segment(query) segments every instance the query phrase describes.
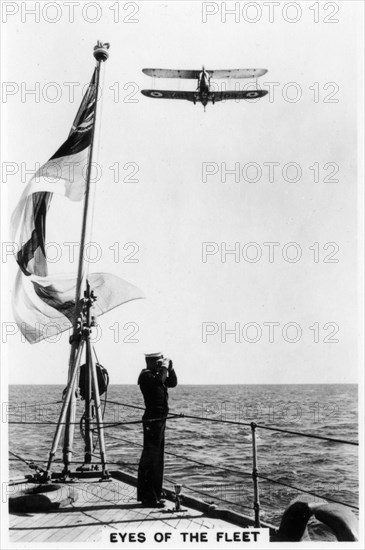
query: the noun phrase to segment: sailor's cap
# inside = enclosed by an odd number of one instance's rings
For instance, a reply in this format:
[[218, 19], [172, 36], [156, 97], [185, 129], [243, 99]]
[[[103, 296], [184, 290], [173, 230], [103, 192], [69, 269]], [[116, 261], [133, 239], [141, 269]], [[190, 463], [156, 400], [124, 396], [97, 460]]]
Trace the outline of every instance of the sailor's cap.
[[145, 357], [148, 358], [153, 358], [158, 359], [156, 358], [161, 358], [163, 357], [162, 353], [158, 352], [160, 353], [153, 353], [145, 354]]

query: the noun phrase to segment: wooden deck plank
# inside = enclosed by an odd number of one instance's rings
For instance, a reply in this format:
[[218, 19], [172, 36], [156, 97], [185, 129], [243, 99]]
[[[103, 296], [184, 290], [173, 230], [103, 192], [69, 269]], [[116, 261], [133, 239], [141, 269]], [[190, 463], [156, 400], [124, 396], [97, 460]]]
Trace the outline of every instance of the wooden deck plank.
[[[118, 517], [118, 511], [119, 513], [119, 518], [121, 513], [123, 517], [127, 517], [129, 510], [127, 509], [121, 509], [117, 510], [116, 507], [111, 508], [113, 509], [107, 508], [103, 510], [98, 510], [94, 512], [89, 511], [84, 513], [88, 516], [91, 524], [88, 526], [87, 531], [88, 540], [95, 539], [98, 532], [101, 533], [105, 525], [111, 525]], [[65, 536], [60, 539], [65, 542], [69, 540], [76, 541], [83, 540], [83, 535], [82, 531], [75, 526], [74, 530], [68, 532]]]
[[109, 525], [111, 529], [112, 526], [118, 524], [123, 523], [122, 528], [125, 529], [125, 523], [130, 525], [130, 520], [137, 520], [138, 524], [142, 523], [145, 519], [145, 515], [136, 508], [123, 508], [126, 504], [120, 506], [106, 502], [104, 507], [102, 503], [95, 507], [86, 506], [82, 507], [77, 510], [77, 503], [73, 504], [78, 516], [83, 515], [87, 517], [86, 523], [88, 523], [84, 533], [80, 528], [81, 524], [70, 526], [72, 529], [66, 530], [51, 540], [58, 542], [65, 542], [70, 540], [75, 541], [84, 540], [85, 533], [88, 539], [95, 538], [96, 533], [101, 531], [104, 525]]
[[[26, 527], [27, 525], [31, 528], [34, 524], [34, 514], [29, 515], [21, 514], [11, 514], [11, 527], [13, 528], [19, 526]], [[44, 515], [43, 513], [42, 516]]]
[[[17, 534], [16, 540], [21, 541], [24, 539], [31, 541], [36, 537], [38, 531], [44, 528], [49, 529], [50, 513], [44, 513], [38, 514], [34, 513], [36, 514], [32, 514], [32, 521], [29, 525], [28, 521], [21, 524], [17, 523], [15, 529], [11, 524], [11, 530]], [[58, 517], [57, 521], [61, 521], [62, 517]], [[24, 518], [28, 520], [30, 518]]]
[[93, 523], [89, 525], [83, 529], [78, 528], [64, 529], [60, 536], [56, 540], [55, 538], [49, 539], [52, 542], [61, 542], [59, 543], [68, 542], [72, 542], [76, 541], [82, 542], [86, 540], [90, 541], [94, 539], [94, 533], [101, 533], [103, 526], [102, 522], [97, 524]]
[[[63, 532], [66, 529], [73, 527], [74, 518], [67, 514], [62, 514], [62, 518], [58, 521], [54, 516], [54, 513], [49, 519], [48, 527], [39, 530], [36, 542], [57, 542], [56, 538], [58, 534]], [[82, 527], [82, 524], [79, 524], [79, 527]]]
[[41, 514], [41, 517], [36, 517], [39, 515], [34, 513], [34, 521], [32, 526], [21, 527], [17, 526], [17, 529], [19, 529], [19, 535], [16, 540], [20, 542], [24, 541], [29, 542], [33, 541], [41, 537], [46, 539], [47, 537], [42, 537], [42, 533], [51, 534], [67, 521], [69, 524], [71, 517], [65, 518], [64, 514], [57, 512], [58, 513], [53, 512], [51, 513]]
[[139, 520], [144, 521], [145, 517], [142, 510], [136, 507], [134, 508], [118, 508], [111, 510], [104, 515], [105, 522], [117, 528], [123, 528], [127, 524], [131, 524], [133, 520]]
[[165, 509], [143, 508], [136, 500], [136, 491], [134, 487], [116, 479], [108, 483], [101, 483], [96, 479], [91, 480], [80, 480], [73, 485], [78, 494], [78, 499], [70, 505], [51, 512], [27, 515], [10, 515], [10, 529], [9, 534], [11, 542], [47, 542], [51, 543], [82, 542], [100, 541], [104, 531], [136, 531], [140, 529], [166, 531], [174, 529], [185, 530], [211, 529], [217, 527], [229, 528], [233, 526], [224, 520], [208, 518], [201, 512], [185, 506], [186, 512], [172, 512], [174, 503], [167, 499]]
[[102, 520], [98, 519], [95, 514], [90, 513], [89, 509], [87, 509], [72, 507], [68, 513], [63, 513], [63, 519], [62, 523], [58, 524], [55, 530], [47, 537], [43, 539], [49, 542], [59, 542], [68, 539], [73, 540], [74, 537], [79, 533], [83, 534], [88, 537], [91, 530], [95, 528], [99, 529], [103, 524]]
[[[85, 540], [89, 540], [90, 532], [94, 530], [100, 530], [104, 523], [104, 517], [100, 510], [93, 511], [88, 507], [78, 507], [74, 505], [67, 514], [65, 512], [63, 522], [57, 528], [55, 533], [51, 533], [49, 537], [44, 539], [50, 542], [58, 542], [80, 538], [84, 536], [89, 537]], [[81, 536], [77, 537], [79, 533]]]

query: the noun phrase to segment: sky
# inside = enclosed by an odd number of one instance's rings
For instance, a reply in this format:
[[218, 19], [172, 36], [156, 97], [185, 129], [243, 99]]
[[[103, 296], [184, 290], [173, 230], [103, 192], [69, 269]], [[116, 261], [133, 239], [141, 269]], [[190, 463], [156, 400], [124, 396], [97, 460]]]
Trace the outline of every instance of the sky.
[[[181, 384], [354, 383], [358, 382], [361, 326], [358, 306], [361, 259], [359, 238], [360, 208], [358, 122], [360, 118], [357, 84], [359, 76], [362, 6], [360, 2], [332, 3], [325, 11], [323, 3], [302, 2], [299, 9], [286, 1], [275, 7], [256, 2], [241, 2], [235, 14], [223, 13], [236, 3], [166, 2], [131, 2], [124, 4], [79, 2], [71, 15], [69, 6], [53, 3], [35, 15], [26, 12], [22, 2], [14, 14], [7, 6], [3, 36], [4, 67], [3, 110], [5, 114], [2, 193], [3, 245], [2, 316], [3, 378], [9, 384], [64, 384], [67, 376], [69, 346], [66, 332], [57, 342], [47, 341], [32, 345], [23, 341], [14, 323], [9, 299], [17, 267], [7, 247], [9, 218], [36, 164], [46, 162], [66, 138], [94, 66], [92, 49], [97, 40], [110, 41], [110, 59], [102, 66], [102, 94], [98, 116], [95, 158], [99, 167], [94, 200], [92, 234], [88, 240], [88, 270], [117, 274], [142, 289], [147, 299], [131, 302], [99, 318], [95, 345], [100, 362], [108, 369], [112, 384], [134, 384], [144, 363], [144, 354], [159, 351], [172, 358]], [[141, 72], [144, 67], [199, 69], [204, 65], [207, 69], [266, 68], [269, 72], [258, 81], [270, 94], [256, 102], [232, 101], [204, 107], [183, 101], [154, 100], [140, 95], [141, 88], [194, 89], [197, 82], [151, 79]], [[81, 206], [57, 197], [49, 210], [47, 238], [53, 273], [76, 270], [77, 258], [70, 244], [79, 242]], [[247, 82], [215, 81], [215, 85], [233, 87]]]

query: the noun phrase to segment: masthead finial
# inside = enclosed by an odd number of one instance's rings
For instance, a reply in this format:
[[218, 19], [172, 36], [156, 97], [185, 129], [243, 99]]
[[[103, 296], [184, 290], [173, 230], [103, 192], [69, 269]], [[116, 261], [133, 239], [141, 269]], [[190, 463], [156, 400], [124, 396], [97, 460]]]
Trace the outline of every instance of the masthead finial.
[[94, 50], [93, 54], [96, 60], [105, 62], [108, 58], [109, 56], [108, 49], [110, 48], [110, 44], [106, 42], [107, 43], [104, 43], [100, 41], [98, 41], [96, 45], [95, 47], [94, 45]]

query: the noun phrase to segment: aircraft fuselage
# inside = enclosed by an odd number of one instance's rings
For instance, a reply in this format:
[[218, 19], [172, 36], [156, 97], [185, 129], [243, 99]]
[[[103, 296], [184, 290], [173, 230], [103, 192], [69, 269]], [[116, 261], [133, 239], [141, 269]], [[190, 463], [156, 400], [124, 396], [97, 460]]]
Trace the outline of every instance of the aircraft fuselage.
[[209, 73], [206, 72], [203, 67], [203, 69], [199, 76], [198, 83], [199, 97], [199, 101], [203, 104], [204, 108], [208, 103], [209, 101], [210, 89], [210, 78]]

